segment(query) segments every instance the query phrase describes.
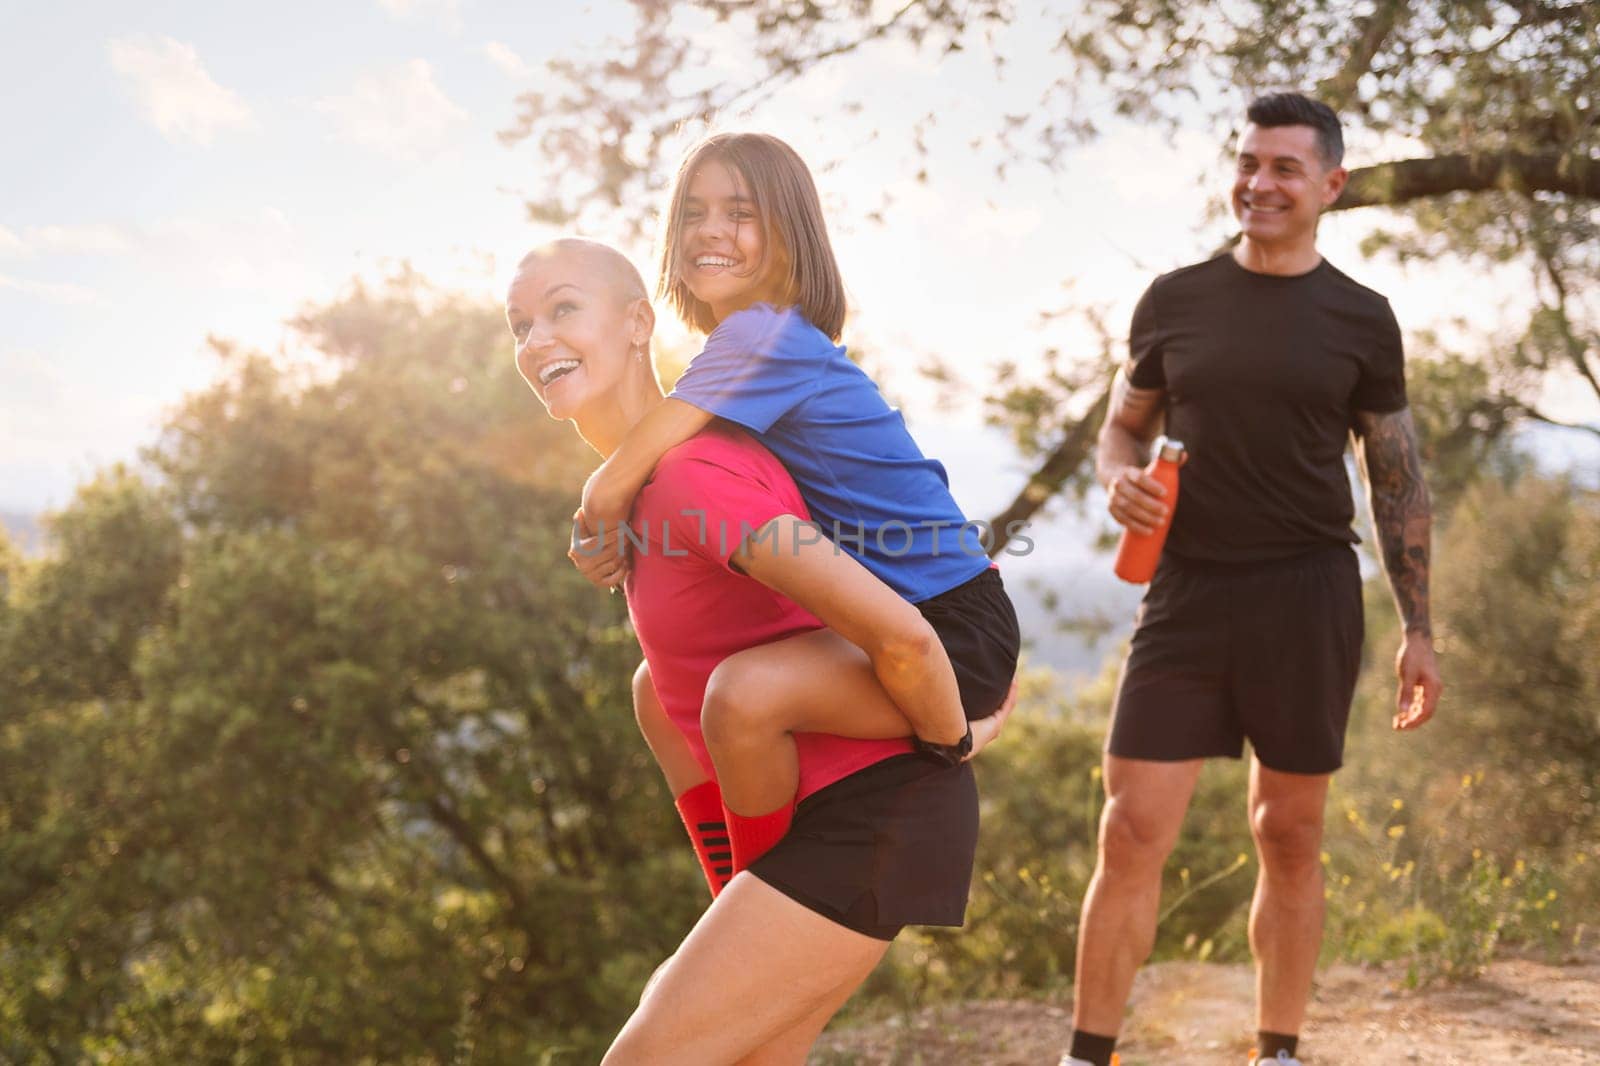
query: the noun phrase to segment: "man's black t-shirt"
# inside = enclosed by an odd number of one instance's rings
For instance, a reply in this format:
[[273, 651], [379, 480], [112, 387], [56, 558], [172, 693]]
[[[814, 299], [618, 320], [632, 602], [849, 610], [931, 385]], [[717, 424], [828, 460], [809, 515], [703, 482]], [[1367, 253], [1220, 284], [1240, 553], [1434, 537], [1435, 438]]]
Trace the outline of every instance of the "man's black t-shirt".
[[1298, 555], [1330, 543], [1358, 543], [1351, 526], [1354, 508], [1343, 458], [1355, 411], [1390, 413], [1406, 406], [1401, 337], [1387, 299], [1357, 283], [1324, 261], [1306, 275], [1286, 276], [1251, 273], [1226, 254], [1159, 277], [1141, 297], [1132, 320], [1128, 377], [1134, 387], [1167, 390], [1166, 433], [1189, 448], [1190, 457], [1180, 476], [1180, 496], [1166, 550], [1181, 560], [1222, 563], [1264, 562]]

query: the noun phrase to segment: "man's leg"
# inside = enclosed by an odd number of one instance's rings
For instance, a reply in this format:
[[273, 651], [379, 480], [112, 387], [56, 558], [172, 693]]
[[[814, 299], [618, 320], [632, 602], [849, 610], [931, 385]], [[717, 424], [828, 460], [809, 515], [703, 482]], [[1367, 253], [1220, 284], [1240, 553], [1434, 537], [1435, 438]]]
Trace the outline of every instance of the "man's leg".
[[1073, 1040], [1067, 1058], [1107, 1066], [1136, 971], [1153, 947], [1159, 913], [1161, 871], [1175, 843], [1205, 757], [1237, 757], [1243, 750], [1243, 734], [1233, 710], [1228, 689], [1229, 638], [1232, 629], [1231, 594], [1226, 578], [1173, 563], [1160, 569], [1145, 596], [1115, 697], [1104, 763], [1105, 808], [1102, 817], [1096, 870], [1087, 890], [1079, 929]]
[[1324, 893], [1320, 856], [1325, 803], [1330, 775], [1282, 773], [1264, 766], [1253, 756], [1249, 792], [1250, 822], [1261, 864], [1249, 924], [1250, 944], [1257, 964], [1258, 1030], [1297, 1037], [1304, 1019], [1323, 933]]
[[1111, 1038], [1118, 1034], [1134, 975], [1153, 947], [1159, 911], [1161, 869], [1175, 843], [1202, 764], [1200, 759], [1169, 762], [1123, 758], [1108, 754], [1104, 758], [1104, 784], [1107, 800], [1102, 814], [1097, 865], [1085, 897], [1077, 943], [1074, 1029]]

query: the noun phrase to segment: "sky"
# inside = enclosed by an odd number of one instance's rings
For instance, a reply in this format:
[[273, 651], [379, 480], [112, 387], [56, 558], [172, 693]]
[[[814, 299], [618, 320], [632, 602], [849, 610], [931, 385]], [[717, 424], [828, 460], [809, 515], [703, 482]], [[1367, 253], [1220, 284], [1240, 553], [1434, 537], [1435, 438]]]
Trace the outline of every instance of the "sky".
[[[506, 146], [495, 135], [513, 122], [517, 94], [545, 86], [550, 59], [600, 55], [627, 26], [624, 3], [490, 3], [485, 0], [345, 0], [337, 4], [85, 3], [13, 5], [0, 22], [0, 420], [0, 510], [33, 513], [68, 503], [75, 486], [109, 462], [134, 458], [176, 402], [220, 370], [206, 343], [210, 335], [273, 351], [293, 342], [282, 323], [305, 305], [335, 299], [353, 278], [378, 279], [406, 264], [438, 284], [496, 301], [520, 252], [556, 232], [529, 222], [523, 205], [550, 170], [529, 143]], [[1176, 135], [1109, 121], [1100, 140], [1069, 152], [1058, 169], [1020, 165], [1001, 183], [990, 160], [962, 148], [972, 134], [1036, 103], [1038, 87], [1061, 64], [1033, 15], [1021, 11], [1001, 43], [1014, 63], [998, 81], [982, 47], [952, 58], [895, 45], [818, 69], [727, 124], [780, 134], [814, 164], [854, 308], [847, 342], [862, 343], [930, 453], [947, 461], [958, 500], [974, 515], [997, 511], [1024, 482], [1024, 470], [972, 403], [940, 409], [913, 369], [927, 355], [942, 357], [981, 394], [1004, 358], [1035, 367], [1045, 347], [1092, 353], [1093, 339], [1073, 320], [1040, 321], [1040, 312], [1074, 300], [1102, 307], [1120, 333], [1139, 293], [1153, 275], [1202, 257], [1227, 233], [1225, 219], [1203, 220], [1227, 132], [1201, 123]], [[1338, 266], [1389, 295], [1404, 329], [1451, 328], [1460, 316], [1480, 330], [1508, 320], [1527, 284], [1519, 274], [1363, 260], [1356, 247], [1375, 219], [1351, 213], [1326, 220], [1321, 247]], [[715, 74], [738, 75], [747, 48], [735, 27], [702, 26]], [[933, 110], [931, 181], [919, 183], [906, 131]], [[1582, 393], [1554, 385], [1551, 413], [1596, 419]], [[1354, 141], [1349, 161], [1356, 166], [1402, 147]], [[625, 247], [649, 277], [652, 248]], [[894, 204], [880, 224], [866, 220], [888, 194]], [[844, 104], [865, 95], [870, 106], [852, 116]]]

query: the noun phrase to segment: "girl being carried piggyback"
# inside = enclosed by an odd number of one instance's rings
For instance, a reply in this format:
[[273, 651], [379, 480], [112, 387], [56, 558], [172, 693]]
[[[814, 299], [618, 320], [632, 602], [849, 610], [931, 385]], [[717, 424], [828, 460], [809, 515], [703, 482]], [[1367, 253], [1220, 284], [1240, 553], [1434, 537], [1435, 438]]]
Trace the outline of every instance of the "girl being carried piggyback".
[[[919, 610], [930, 629], [870, 656], [834, 628], [807, 632], [737, 653], [718, 665], [706, 689], [701, 725], [727, 813], [735, 870], [746, 869], [783, 836], [791, 823], [797, 777], [794, 732], [814, 732], [866, 739], [912, 735], [926, 754], [955, 765], [971, 751], [974, 725], [982, 731], [1011, 688], [1020, 642], [1015, 611], [980, 539], [954, 501], [943, 466], [923, 455], [898, 412], [837, 342], [845, 313], [844, 290], [811, 174], [792, 147], [766, 134], [713, 135], [690, 152], [678, 173], [666, 216], [658, 292], [688, 325], [709, 335], [668, 398], [638, 421], [585, 487], [573, 560], [593, 583], [610, 588], [622, 582], [629, 566], [615, 534], [662, 456], [718, 419], [752, 433], [791, 472], [818, 531]], [[692, 513], [671, 534], [738, 541], [753, 531], [697, 528]], [[955, 685], [944, 670], [925, 670], [927, 656], [947, 657]], [[784, 552], [794, 548], [775, 539], [752, 550]]]

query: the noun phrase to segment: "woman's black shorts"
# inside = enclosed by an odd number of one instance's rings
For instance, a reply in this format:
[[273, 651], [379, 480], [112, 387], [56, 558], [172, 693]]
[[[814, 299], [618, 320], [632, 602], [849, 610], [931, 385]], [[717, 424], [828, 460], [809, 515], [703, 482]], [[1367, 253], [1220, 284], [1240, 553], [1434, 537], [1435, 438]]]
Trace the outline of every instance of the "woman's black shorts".
[[1118, 757], [1170, 761], [1219, 756], [1239, 758], [1247, 738], [1263, 766], [1283, 772], [1324, 775], [1340, 768], [1350, 707], [1360, 665], [1363, 637], [1362, 587], [1357, 560], [1350, 547], [1342, 544], [1262, 565], [1198, 566], [1165, 556], [1143, 601], [1115, 700], [1107, 751]]
[[892, 940], [904, 925], [961, 926], [971, 883], [978, 828], [978, 796], [971, 765], [941, 766], [922, 756], [909, 754], [888, 758], [829, 785], [799, 802], [789, 834], [750, 867], [750, 873], [809, 909], [841, 925], [876, 939]]
[[991, 567], [974, 578], [950, 590], [915, 604], [940, 638], [953, 667], [966, 717], [971, 720], [987, 717], [997, 711], [1006, 698], [1015, 673], [1020, 647], [1020, 632], [1016, 613], [996, 568]]

